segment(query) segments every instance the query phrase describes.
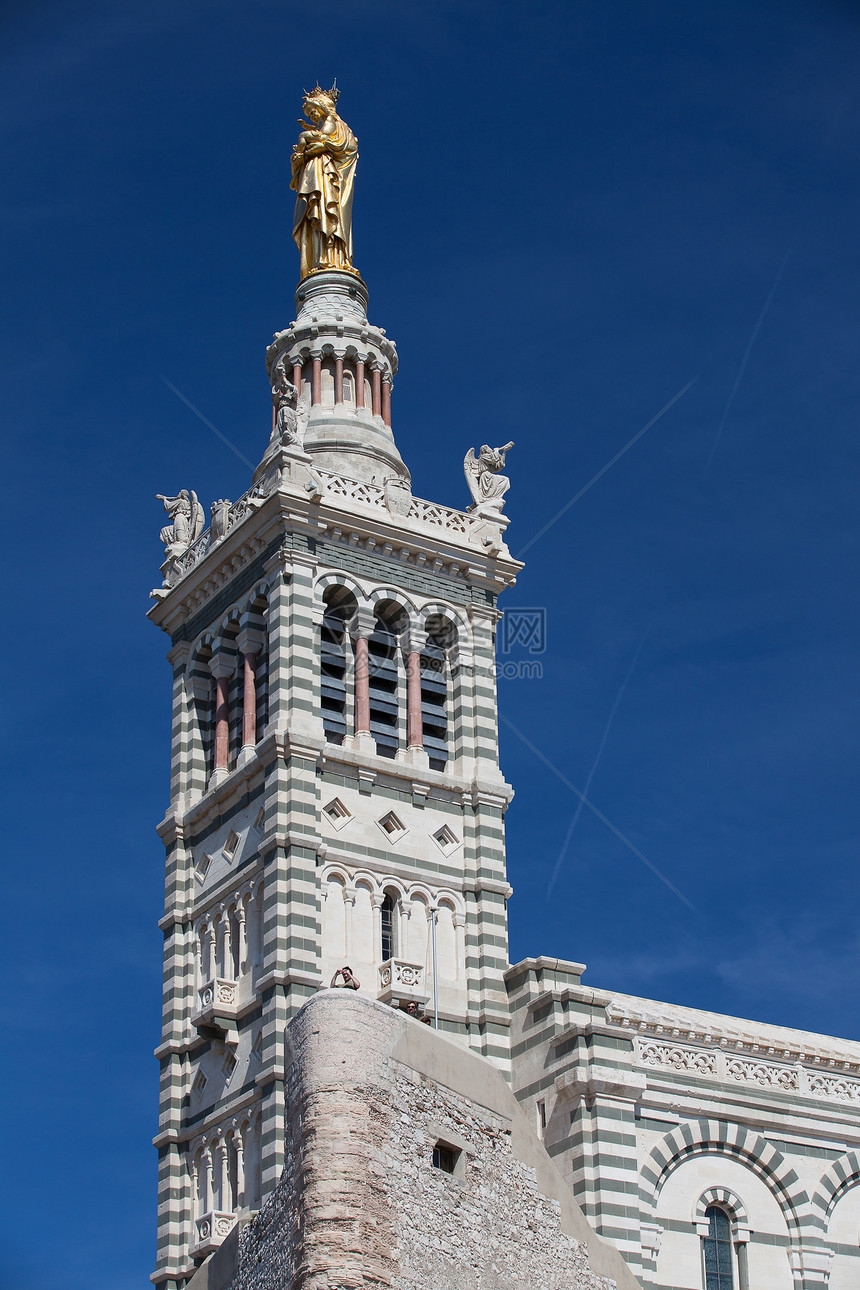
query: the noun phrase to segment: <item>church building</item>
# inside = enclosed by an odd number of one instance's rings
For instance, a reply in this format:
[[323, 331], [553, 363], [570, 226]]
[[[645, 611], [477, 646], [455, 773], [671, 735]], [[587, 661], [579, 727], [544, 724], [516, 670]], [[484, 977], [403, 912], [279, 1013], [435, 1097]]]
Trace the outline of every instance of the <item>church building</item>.
[[353, 264], [351, 214], [358, 144], [337, 110], [338, 91], [315, 88], [303, 101], [309, 122], [292, 154], [300, 269], [295, 322], [275, 336], [266, 356], [273, 406], [270, 439], [244, 496], [212, 503], [209, 522], [190, 488], [166, 498], [165, 563], [149, 617], [167, 634], [173, 678], [170, 804], [158, 829], [166, 850], [163, 1028], [160, 1045], [158, 1252], [152, 1281], [163, 1290], [250, 1290], [394, 1286], [406, 1290], [637, 1290], [848, 1290], [860, 1284], [860, 1044], [604, 991], [583, 979], [584, 965], [540, 957], [509, 964], [504, 817], [514, 792], [499, 767], [495, 648], [500, 599], [520, 571], [505, 542], [506, 446], [470, 448], [463, 465], [473, 504], [464, 510], [416, 497], [392, 427], [397, 351], [383, 329], [368, 320], [368, 289]]

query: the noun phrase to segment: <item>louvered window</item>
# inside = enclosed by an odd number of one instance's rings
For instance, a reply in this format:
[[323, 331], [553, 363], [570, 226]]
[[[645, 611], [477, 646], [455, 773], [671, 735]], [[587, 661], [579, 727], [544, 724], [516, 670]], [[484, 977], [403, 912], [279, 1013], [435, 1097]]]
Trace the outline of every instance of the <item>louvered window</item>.
[[397, 693], [398, 677], [397, 666], [398, 644], [396, 635], [384, 621], [377, 618], [374, 631], [368, 641], [370, 732], [375, 741], [377, 755], [393, 758], [398, 750], [398, 698]]
[[733, 1251], [731, 1235], [731, 1222], [725, 1211], [719, 1207], [711, 1206], [706, 1209], [705, 1216], [709, 1225], [708, 1235], [703, 1239], [705, 1290], [733, 1290]]
[[321, 632], [321, 704], [324, 732], [328, 743], [341, 744], [346, 733], [346, 704], [347, 638], [343, 608], [326, 606]]
[[421, 656], [421, 689], [423, 744], [429, 758], [430, 768], [444, 770], [448, 759], [447, 698], [447, 667], [445, 650], [430, 637]]

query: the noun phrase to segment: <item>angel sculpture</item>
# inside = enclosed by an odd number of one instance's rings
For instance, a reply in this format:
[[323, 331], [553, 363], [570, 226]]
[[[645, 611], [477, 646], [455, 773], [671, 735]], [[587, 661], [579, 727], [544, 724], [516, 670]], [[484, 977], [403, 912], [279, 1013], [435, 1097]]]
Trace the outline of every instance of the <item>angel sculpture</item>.
[[476, 506], [501, 511], [504, 505], [503, 497], [510, 485], [510, 479], [497, 473], [504, 467], [506, 453], [515, 446], [512, 441], [503, 446], [495, 449], [486, 444], [482, 445], [477, 459], [474, 454], [474, 450], [470, 448], [464, 459], [464, 469], [466, 480]]
[[161, 500], [172, 521], [161, 530], [160, 539], [164, 545], [166, 559], [174, 558], [184, 553], [202, 534], [205, 524], [204, 512], [195, 492], [183, 489], [177, 496], [156, 495], [156, 500]]

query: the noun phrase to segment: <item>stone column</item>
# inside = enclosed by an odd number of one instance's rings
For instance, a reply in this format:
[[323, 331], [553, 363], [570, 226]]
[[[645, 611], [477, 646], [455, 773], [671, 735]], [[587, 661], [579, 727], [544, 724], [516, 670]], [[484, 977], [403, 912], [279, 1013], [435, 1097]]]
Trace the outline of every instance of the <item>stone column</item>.
[[223, 1211], [231, 1212], [234, 1208], [229, 1170], [229, 1157], [226, 1139], [221, 1138], [218, 1148], [219, 1153], [220, 1173], [219, 1200], [218, 1208]]
[[245, 1183], [244, 1160], [244, 1138], [242, 1132], [238, 1128], [234, 1132], [234, 1142], [236, 1153], [236, 1187], [235, 1208], [239, 1209], [245, 1207]]
[[385, 424], [390, 427], [391, 425], [391, 379], [386, 377], [382, 382], [382, 414]]
[[300, 399], [302, 391], [302, 380], [303, 364], [294, 361], [292, 369], [293, 371], [293, 383], [297, 391], [297, 395]]
[[197, 1005], [197, 994], [203, 982], [202, 977], [202, 962], [200, 936], [198, 931], [194, 928], [193, 933], [194, 941], [193, 945], [194, 961], [194, 1011], [196, 1011]]
[[355, 368], [356, 376], [356, 396], [355, 398], [356, 408], [365, 408], [365, 361], [362, 359], [357, 359]]
[[372, 412], [375, 417], [381, 415], [381, 372], [378, 366], [374, 365], [372, 372]]
[[223, 906], [221, 911], [222, 933], [222, 955], [223, 977], [229, 980], [235, 980], [235, 975], [232, 948], [232, 934], [230, 913], [227, 906]]
[[354, 642], [354, 731], [350, 746], [364, 751], [375, 752], [375, 744], [370, 732], [369, 671], [369, 656], [368, 639], [372, 635], [375, 625], [374, 614], [367, 608], [361, 608], [350, 623], [350, 634]]
[[256, 718], [257, 697], [256, 690], [256, 678], [257, 664], [263, 643], [263, 637], [260, 631], [245, 627], [238, 635], [237, 644], [243, 660], [243, 711], [242, 744], [238, 761], [239, 766], [244, 764], [254, 756], [257, 741]]
[[321, 401], [321, 355], [314, 355], [312, 361], [312, 405], [318, 405]]
[[364, 635], [355, 635], [355, 734], [370, 733], [369, 688], [368, 645], [368, 637]]
[[198, 1166], [196, 1159], [192, 1159], [190, 1168], [190, 1172], [192, 1196], [192, 1218], [196, 1219], [201, 1216], [200, 1182]]
[[241, 899], [236, 905], [237, 935], [238, 977], [247, 971], [247, 944], [246, 911]]
[[421, 691], [421, 654], [427, 639], [427, 634], [423, 630], [411, 628], [402, 637], [402, 648], [405, 660], [407, 688], [407, 728], [406, 749], [398, 752], [398, 760], [404, 760], [410, 763], [425, 766], [429, 765], [429, 758], [423, 747], [423, 721]]
[[411, 749], [423, 749], [423, 731], [421, 685], [421, 654], [417, 651], [410, 651], [406, 657], [407, 679], [407, 746]]
[[206, 951], [205, 964], [205, 981], [213, 979], [216, 974], [216, 935], [214, 922], [210, 916], [207, 932], [205, 947]]
[[228, 681], [236, 663], [233, 658], [223, 653], [216, 653], [210, 661], [210, 669], [216, 682], [215, 710], [214, 764], [209, 783], [211, 787], [223, 780], [227, 774], [229, 747], [229, 706]]
[[334, 391], [334, 401], [336, 405], [343, 403], [343, 358], [339, 355], [335, 360]]
[[211, 1144], [206, 1148], [205, 1155], [204, 1197], [202, 1209], [204, 1214], [215, 1207], [214, 1164]]

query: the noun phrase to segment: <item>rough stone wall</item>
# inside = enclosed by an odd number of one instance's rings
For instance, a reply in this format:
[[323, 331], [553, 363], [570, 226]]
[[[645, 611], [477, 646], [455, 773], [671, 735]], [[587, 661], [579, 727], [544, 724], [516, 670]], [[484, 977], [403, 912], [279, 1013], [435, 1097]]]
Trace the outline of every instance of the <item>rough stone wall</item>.
[[[323, 991], [308, 1002], [288, 1027], [287, 1128], [284, 1175], [261, 1212], [239, 1235], [238, 1252], [224, 1252], [232, 1267], [216, 1268], [220, 1251], [209, 1265], [228, 1290], [578, 1290], [635, 1290], [638, 1285], [617, 1254], [592, 1234], [534, 1134], [530, 1131], [503, 1077], [488, 1061], [384, 1006], [346, 991]], [[432, 1149], [441, 1140], [459, 1152], [454, 1175], [432, 1167]]]
[[[393, 1063], [392, 1118], [389, 1127], [388, 1183], [395, 1204], [398, 1269], [394, 1284], [399, 1290], [529, 1290], [604, 1289], [609, 1283], [589, 1270], [586, 1245], [563, 1231], [559, 1203], [539, 1192], [533, 1171], [512, 1152], [512, 1122], [420, 1076], [409, 1068]], [[453, 1176], [431, 1167], [432, 1148], [439, 1138], [462, 1148], [458, 1166], [463, 1174]]]

